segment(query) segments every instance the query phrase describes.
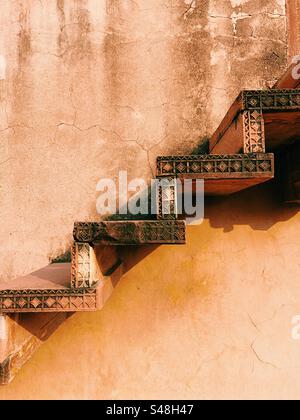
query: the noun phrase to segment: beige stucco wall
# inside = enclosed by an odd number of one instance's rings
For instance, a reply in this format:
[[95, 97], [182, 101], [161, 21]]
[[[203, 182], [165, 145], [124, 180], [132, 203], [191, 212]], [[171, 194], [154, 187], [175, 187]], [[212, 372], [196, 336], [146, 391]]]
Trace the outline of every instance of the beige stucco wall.
[[[6, 78], [0, 82], [0, 199], [1, 205], [0, 278], [5, 281], [43, 266], [69, 248], [73, 221], [96, 218], [96, 183], [102, 177], [117, 177], [119, 170], [128, 170], [131, 177], [142, 176], [149, 180], [155, 168], [155, 157], [160, 154], [188, 153], [200, 142], [211, 135], [240, 89], [265, 87], [282, 73], [287, 61], [287, 43], [285, 4], [283, 0], [258, 1], [110, 0], [31, 0], [15, 2], [3, 0], [0, 7], [0, 52], [7, 60]], [[277, 192], [263, 186], [235, 197], [207, 203], [205, 224], [189, 229], [187, 245], [182, 247], [160, 247], [142, 259], [135, 255], [136, 263], [121, 281], [109, 303], [101, 313], [74, 316], [43, 346], [10, 386], [0, 389], [0, 398], [149, 398], [276, 397], [299, 396], [300, 344], [290, 339], [291, 317], [298, 313], [299, 292], [298, 233], [300, 218], [296, 210], [279, 205]]]

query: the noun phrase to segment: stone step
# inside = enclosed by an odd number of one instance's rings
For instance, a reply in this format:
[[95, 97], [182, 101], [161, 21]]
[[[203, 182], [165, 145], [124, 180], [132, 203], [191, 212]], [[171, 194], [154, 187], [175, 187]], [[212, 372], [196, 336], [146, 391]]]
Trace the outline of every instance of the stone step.
[[19, 278], [8, 283], [0, 282], [0, 313], [13, 313], [66, 312], [96, 311], [103, 306], [102, 297], [104, 283], [94, 288], [84, 289], [72, 289], [70, 286], [71, 264], [53, 264], [27, 276]]
[[[157, 162], [157, 176], [160, 178], [166, 178], [170, 179], [174, 178], [195, 180], [200, 179], [204, 179], [204, 190], [206, 195], [226, 195], [234, 193], [270, 180], [274, 177], [274, 154], [259, 153], [257, 154], [214, 155], [199, 155], [158, 157]], [[173, 197], [173, 194], [166, 194], [167, 197]], [[162, 199], [163, 194], [160, 194], [160, 199]], [[158, 208], [162, 208], [161, 203]]]
[[71, 268], [71, 288], [75, 289], [95, 287], [100, 282], [105, 282], [107, 277], [113, 275], [118, 270], [122, 270], [122, 265], [123, 263], [118, 253], [117, 247], [113, 246], [107, 246], [99, 245], [93, 246], [88, 243], [76, 242], [73, 245], [71, 255], [72, 255]]
[[74, 238], [76, 242], [94, 244], [122, 246], [131, 245], [160, 244], [186, 244], [186, 221], [104, 221], [102, 222], [76, 222], [74, 228]]
[[272, 90], [242, 91], [231, 107], [218, 128], [210, 140], [209, 145], [210, 153], [215, 154], [256, 153], [261, 153], [278, 150], [297, 141], [300, 135], [300, 89], [270, 89]]

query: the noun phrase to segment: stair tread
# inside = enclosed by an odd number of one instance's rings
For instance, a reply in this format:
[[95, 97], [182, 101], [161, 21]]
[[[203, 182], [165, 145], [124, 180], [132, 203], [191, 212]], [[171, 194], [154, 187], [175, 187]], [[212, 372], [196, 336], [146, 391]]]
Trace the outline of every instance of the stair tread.
[[262, 153], [258, 154], [212, 155], [163, 156], [157, 158], [157, 177], [174, 177], [182, 179], [205, 179], [204, 189], [206, 195], [225, 195], [234, 193], [269, 180], [274, 177], [274, 155], [270, 153]]
[[[210, 140], [210, 152], [215, 154], [224, 153], [239, 153], [243, 147], [245, 132], [250, 127], [245, 127], [245, 123], [240, 120], [240, 116], [246, 112], [250, 112], [252, 120], [250, 130], [256, 135], [255, 130], [263, 130], [259, 135], [263, 137], [263, 143], [266, 143], [266, 151], [274, 151], [281, 147], [296, 141], [300, 134], [300, 89], [271, 89], [267, 90], [243, 90], [229, 109], [226, 115]], [[264, 120], [264, 126], [259, 129], [259, 119], [261, 115]]]
[[33, 312], [63, 312], [92, 311], [98, 309], [98, 289], [70, 289], [70, 282], [71, 264], [53, 264], [26, 276], [18, 278], [10, 282], [0, 282], [0, 313]]
[[186, 225], [185, 221], [159, 221], [112, 221], [90, 222], [76, 222], [74, 228], [74, 239], [78, 242], [86, 242], [95, 244], [114, 245], [132, 245], [155, 244], [185, 244], [186, 240]]

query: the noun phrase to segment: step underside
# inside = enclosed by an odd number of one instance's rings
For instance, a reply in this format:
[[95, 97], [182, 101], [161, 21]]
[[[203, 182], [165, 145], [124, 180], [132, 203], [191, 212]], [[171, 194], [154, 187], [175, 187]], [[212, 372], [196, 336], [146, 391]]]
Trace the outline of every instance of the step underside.
[[[291, 204], [300, 204], [300, 142], [296, 141], [294, 144], [286, 148], [281, 156], [281, 171], [280, 176], [283, 181], [283, 189], [285, 202]], [[278, 80], [274, 87], [276, 89], [299, 89], [300, 83], [298, 64], [293, 64], [288, 69], [284, 75]], [[285, 129], [290, 130], [289, 126]]]
[[107, 245], [115, 245], [119, 246], [124, 245], [162, 244], [186, 244], [186, 226], [185, 221], [125, 221], [109, 222], [76, 222], [74, 228], [74, 238], [76, 242]]
[[274, 154], [260, 153], [258, 154], [213, 155], [199, 155], [179, 156], [159, 157], [157, 160], [157, 176], [170, 178], [174, 177], [182, 179], [204, 179], [204, 186], [205, 194], [210, 195], [225, 195], [234, 193], [270, 180], [274, 177]]
[[9, 282], [0, 282], [0, 313], [77, 312], [83, 312], [96, 311], [102, 309], [122, 274], [123, 267], [122, 262], [115, 251], [116, 247], [110, 245], [175, 244], [185, 244], [186, 225], [184, 221], [158, 221], [136, 222], [126, 221], [119, 222], [76, 223], [74, 229], [75, 244], [72, 254], [72, 264], [54, 264], [29, 275]]
[[282, 157], [282, 161], [281, 176], [283, 180], [285, 202], [293, 204], [300, 204], [300, 143], [292, 146], [286, 150]]
[[100, 288], [82, 289], [70, 289], [71, 264], [53, 264], [43, 269], [24, 277], [22, 277], [8, 283], [0, 283], [0, 313], [19, 313], [34, 312], [66, 312], [89, 311], [96, 311], [100, 306]]
[[300, 134], [300, 89], [271, 89], [273, 90], [249, 91], [243, 91], [238, 97], [231, 107], [218, 128], [210, 140], [209, 145], [210, 153], [216, 154], [241, 153], [262, 153], [275, 151], [294, 143], [298, 141]]

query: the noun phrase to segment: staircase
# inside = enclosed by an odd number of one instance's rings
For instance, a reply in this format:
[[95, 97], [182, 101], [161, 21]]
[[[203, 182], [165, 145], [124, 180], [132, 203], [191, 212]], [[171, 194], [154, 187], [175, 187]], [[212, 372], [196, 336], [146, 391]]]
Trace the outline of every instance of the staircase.
[[[174, 156], [164, 156], [157, 159], [157, 179], [205, 180], [205, 194], [216, 196], [232, 194], [271, 180], [275, 174], [274, 152], [278, 154], [284, 163], [284, 179], [287, 202], [300, 203], [300, 147], [297, 142], [300, 131], [300, 93], [289, 69], [287, 73], [276, 85], [274, 89], [258, 91], [243, 91], [230, 108], [224, 119], [209, 142], [209, 153], [204, 155]], [[118, 221], [82, 222], [75, 223], [73, 244], [70, 264], [53, 264], [28, 276], [17, 279], [9, 284], [0, 284], [0, 314], [33, 313], [60, 314], [101, 310], [113, 291], [114, 286], [123, 274], [123, 262], [119, 251], [120, 247], [150, 245], [182, 245], [186, 243], [186, 223], [177, 212], [176, 198], [177, 200], [176, 181], [166, 190], [160, 189], [157, 195], [157, 220], [122, 220]], [[0, 383], [9, 383], [13, 377], [12, 358], [6, 354], [0, 361]], [[171, 212], [164, 212], [167, 205]]]

